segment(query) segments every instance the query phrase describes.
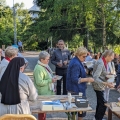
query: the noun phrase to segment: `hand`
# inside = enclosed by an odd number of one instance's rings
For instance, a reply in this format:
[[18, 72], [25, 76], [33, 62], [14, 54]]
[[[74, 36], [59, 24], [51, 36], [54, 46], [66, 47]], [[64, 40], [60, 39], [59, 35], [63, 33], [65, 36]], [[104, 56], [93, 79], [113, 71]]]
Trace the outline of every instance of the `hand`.
[[60, 63], [60, 62], [56, 64], [60, 67], [61, 67], [64, 65]]
[[87, 78], [88, 80], [88, 82], [94, 82], [94, 79], [92, 78]]
[[56, 82], [57, 80], [57, 78], [55, 77], [52, 78], [52, 83]]
[[67, 65], [68, 61], [67, 60], [62, 63], [65, 65]]
[[120, 85], [116, 88], [119, 89], [120, 89]]
[[110, 88], [114, 88], [114, 87], [113, 83], [107, 83], [107, 86]]

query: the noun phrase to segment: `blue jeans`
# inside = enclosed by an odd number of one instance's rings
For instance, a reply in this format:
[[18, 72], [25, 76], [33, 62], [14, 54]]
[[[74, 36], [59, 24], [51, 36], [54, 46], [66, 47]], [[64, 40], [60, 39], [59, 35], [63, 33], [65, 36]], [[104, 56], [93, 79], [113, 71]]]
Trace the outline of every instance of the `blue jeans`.
[[120, 82], [120, 74], [117, 75], [116, 84], [116, 88], [119, 86]]

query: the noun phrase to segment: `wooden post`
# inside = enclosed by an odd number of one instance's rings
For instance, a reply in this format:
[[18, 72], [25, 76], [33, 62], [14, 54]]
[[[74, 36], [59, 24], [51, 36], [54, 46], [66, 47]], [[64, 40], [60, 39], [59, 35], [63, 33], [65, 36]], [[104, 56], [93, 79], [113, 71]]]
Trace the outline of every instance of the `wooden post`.
[[112, 112], [110, 108], [108, 108], [108, 120], [112, 120]]

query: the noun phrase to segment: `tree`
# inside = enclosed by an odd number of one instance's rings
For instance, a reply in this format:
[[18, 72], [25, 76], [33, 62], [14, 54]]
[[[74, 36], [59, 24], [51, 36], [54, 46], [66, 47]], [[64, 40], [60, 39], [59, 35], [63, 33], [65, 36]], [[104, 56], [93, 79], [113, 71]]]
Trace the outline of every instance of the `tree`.
[[110, 44], [112, 45], [112, 40], [114, 36], [114, 44], [117, 44], [117, 41], [119, 33], [118, 31], [120, 30], [118, 26], [119, 22], [119, 11], [120, 5], [119, 0], [114, 1], [108, 0], [73, 0], [46, 0], [37, 0], [37, 4], [45, 11], [40, 14], [40, 17], [38, 23], [40, 26], [44, 26], [46, 27], [41, 27], [41, 36], [49, 36], [53, 36], [53, 39], [58, 39], [62, 38], [69, 42], [69, 41], [73, 40], [75, 36], [79, 34], [81, 39], [82, 37], [83, 39], [83, 45], [84, 43], [87, 47], [87, 42], [89, 39], [89, 43], [92, 45], [101, 47]]
[[0, 6], [6, 6], [6, 0], [0, 0]]

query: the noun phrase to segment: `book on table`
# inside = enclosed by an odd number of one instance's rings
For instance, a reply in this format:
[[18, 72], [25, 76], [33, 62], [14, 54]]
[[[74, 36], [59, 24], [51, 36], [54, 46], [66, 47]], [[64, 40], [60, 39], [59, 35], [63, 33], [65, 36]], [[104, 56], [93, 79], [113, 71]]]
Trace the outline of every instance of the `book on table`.
[[58, 101], [41, 101], [40, 104], [40, 108], [42, 111], [53, 110], [63, 110], [64, 108], [62, 104], [63, 103], [61, 103]]

